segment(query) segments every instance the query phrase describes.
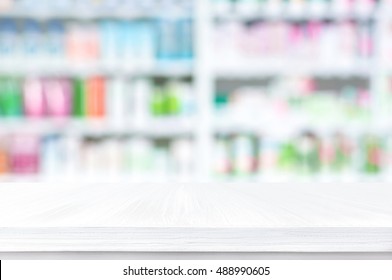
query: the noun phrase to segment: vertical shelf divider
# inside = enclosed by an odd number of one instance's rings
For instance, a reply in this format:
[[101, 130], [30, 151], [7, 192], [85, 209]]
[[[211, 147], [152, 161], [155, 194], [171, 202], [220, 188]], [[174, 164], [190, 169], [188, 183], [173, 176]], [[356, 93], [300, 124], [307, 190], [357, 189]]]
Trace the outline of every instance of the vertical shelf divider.
[[213, 99], [214, 81], [211, 61], [212, 59], [211, 55], [210, 44], [212, 25], [212, 18], [210, 6], [210, 0], [195, 0], [195, 38], [194, 42], [196, 58], [195, 61], [195, 85], [198, 102], [198, 119], [196, 127], [196, 131], [197, 145], [196, 149], [197, 155], [197, 179], [203, 181], [210, 181], [211, 177], [211, 164], [213, 148]]

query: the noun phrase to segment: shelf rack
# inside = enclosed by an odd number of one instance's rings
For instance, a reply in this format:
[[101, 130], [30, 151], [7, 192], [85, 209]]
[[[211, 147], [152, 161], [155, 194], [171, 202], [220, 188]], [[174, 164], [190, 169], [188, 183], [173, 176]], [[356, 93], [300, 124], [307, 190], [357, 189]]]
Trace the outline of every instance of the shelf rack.
[[[202, 181], [210, 181], [212, 177], [211, 172], [214, 137], [217, 132], [221, 131], [240, 132], [244, 130], [257, 130], [256, 124], [242, 125], [215, 125], [214, 110], [212, 102], [215, 92], [216, 81], [223, 78], [256, 78], [266, 76], [288, 75], [298, 73], [328, 77], [338, 76], [343, 77], [359, 76], [365, 78], [369, 78], [371, 91], [376, 100], [372, 106], [377, 120], [368, 126], [353, 126], [354, 131], [382, 130], [389, 127], [384, 119], [377, 119], [377, 92], [379, 88], [378, 78], [388, 74], [392, 71], [382, 60], [379, 50], [380, 46], [376, 46], [376, 51], [371, 61], [345, 67], [319, 67], [315, 65], [310, 65], [287, 67], [278, 63], [272, 63], [267, 65], [259, 63], [240, 65], [236, 64], [231, 67], [214, 65], [214, 55], [210, 40], [215, 20], [232, 20], [247, 21], [256, 19], [277, 20], [301, 20], [322, 19], [341, 20], [351, 18], [360, 20], [369, 19], [374, 20], [376, 33], [375, 42], [383, 41], [383, 27], [392, 19], [384, 2], [372, 15], [344, 15], [331, 13], [289, 15], [260, 13], [248, 16], [224, 15], [214, 14], [210, 0], [196, 0], [194, 4], [193, 14], [187, 15], [176, 12], [172, 14], [179, 17], [185, 16], [194, 18], [194, 37], [196, 58], [192, 65], [170, 65], [170, 67], [154, 67], [147, 69], [128, 69], [120, 65], [108, 65], [102, 64], [85, 67], [78, 67], [74, 65], [31, 65], [27, 67], [12, 67], [5, 65], [0, 65], [0, 75], [18, 74], [23, 75], [35, 74], [50, 75], [82, 75], [101, 74], [112, 75], [115, 71], [118, 76], [133, 77], [142, 76], [175, 78], [182, 77], [192, 78], [197, 94], [198, 111], [194, 122], [183, 123], [177, 122], [173, 125], [147, 125], [141, 128], [131, 124], [125, 127], [113, 127], [109, 124], [92, 125], [88, 122], [76, 125], [71, 122], [64, 124], [61, 128], [63, 133], [91, 134], [116, 133], [140, 133], [146, 135], [164, 135], [168, 137], [176, 137], [176, 135], [193, 135], [196, 145], [197, 163], [195, 177]], [[0, 12], [0, 17], [19, 18], [34, 18], [39, 20], [58, 19], [95, 20], [107, 18], [124, 19], [154, 18], [161, 16], [154, 11], [143, 14], [126, 10], [115, 9], [95, 12], [81, 10], [77, 12], [65, 10], [55, 13], [45, 10], [35, 11], [31, 13], [24, 10], [12, 10]], [[27, 127], [32, 130], [41, 132], [59, 129], [57, 125], [50, 121], [42, 122], [7, 122], [1, 121], [0, 126], [4, 132]], [[326, 128], [321, 126], [313, 125], [314, 129], [325, 130], [334, 130], [333, 124]], [[289, 128], [293, 131], [309, 124], [301, 124]], [[269, 130], [274, 124], [263, 126], [263, 130]]]

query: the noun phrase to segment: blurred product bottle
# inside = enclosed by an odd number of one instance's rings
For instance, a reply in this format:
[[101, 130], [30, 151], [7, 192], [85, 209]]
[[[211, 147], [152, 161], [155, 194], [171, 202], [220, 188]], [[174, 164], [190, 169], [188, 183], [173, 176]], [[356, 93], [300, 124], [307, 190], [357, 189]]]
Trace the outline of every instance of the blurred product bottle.
[[320, 171], [320, 141], [314, 133], [308, 132], [300, 136], [298, 140], [297, 146], [299, 158], [299, 170], [304, 174], [309, 175], [317, 173]]
[[164, 143], [158, 144], [156, 143], [153, 149], [152, 154], [152, 167], [150, 171], [155, 176], [159, 179], [166, 179], [171, 175], [174, 173], [174, 168], [173, 163], [170, 157], [169, 149], [167, 145], [167, 143], [162, 144]]
[[183, 138], [173, 140], [170, 146], [170, 154], [173, 159], [174, 163], [174, 168], [177, 175], [181, 178], [191, 178], [193, 170], [195, 154], [194, 153], [194, 146], [191, 139]]
[[109, 137], [104, 139], [101, 146], [102, 152], [102, 156], [101, 161], [102, 163], [100, 171], [107, 173], [107, 176], [110, 176], [115, 177], [120, 175], [120, 172], [122, 168], [121, 151], [120, 142], [118, 138], [119, 137]]
[[56, 118], [66, 118], [70, 116], [72, 111], [72, 85], [68, 79], [56, 78], [52, 78], [44, 80], [44, 86], [45, 102], [48, 116]]
[[166, 85], [165, 86], [163, 90], [164, 100], [163, 102], [164, 112], [165, 115], [171, 115], [169, 116], [177, 115], [181, 112], [180, 95], [178, 84], [179, 83], [173, 82], [171, 82]]
[[25, 63], [29, 63], [34, 64], [41, 63], [44, 57], [44, 53], [43, 51], [45, 47], [44, 35], [43, 30], [41, 26], [37, 21], [33, 20], [25, 20], [23, 23], [23, 33], [22, 38], [23, 58]]
[[178, 85], [179, 91], [181, 94], [180, 98], [181, 110], [180, 114], [183, 116], [188, 117], [195, 115], [197, 109], [196, 106], [196, 100], [195, 93], [190, 83], [184, 82], [183, 82]]
[[66, 159], [65, 162], [64, 167], [62, 170], [63, 172], [67, 177], [72, 179], [74, 177], [81, 174], [82, 168], [82, 163], [81, 158], [82, 150], [81, 145], [82, 143], [79, 137], [79, 136], [70, 134], [65, 137], [64, 138], [64, 151]]
[[332, 165], [332, 169], [336, 172], [339, 173], [346, 172], [351, 168], [352, 164], [352, 149], [354, 148], [347, 137], [341, 133], [337, 133], [333, 136], [334, 154]]
[[5, 174], [9, 173], [9, 164], [8, 147], [7, 138], [3, 135], [1, 135], [0, 138], [0, 176]]
[[280, 144], [272, 142], [268, 143], [270, 151], [267, 153], [271, 153], [268, 157], [271, 159], [267, 160], [271, 162], [267, 165], [270, 165], [274, 168], [271, 169], [279, 169], [279, 172], [286, 174], [293, 174], [299, 169], [301, 162], [301, 158], [299, 149], [296, 145], [292, 140], [286, 140]]
[[158, 89], [154, 87], [153, 82], [149, 79], [143, 79], [137, 79], [130, 81], [130, 89], [128, 97], [131, 101], [130, 102], [131, 104], [128, 109], [132, 115], [134, 119], [136, 124], [141, 127], [145, 126], [149, 115], [155, 116], [156, 112], [159, 116], [159, 109], [158, 109], [160, 102], [159, 100], [153, 100], [159, 96], [155, 96], [155, 94], [158, 94]]
[[377, 81], [377, 86], [380, 90], [378, 93], [379, 95], [377, 104], [376, 104], [379, 111], [381, 117], [385, 120], [389, 118], [390, 114], [391, 111], [392, 113], [392, 81], [391, 77], [380, 77]]
[[126, 169], [133, 175], [138, 176], [147, 174], [152, 168], [153, 164], [153, 144], [151, 140], [145, 138], [139, 137], [129, 138], [126, 143], [124, 149], [125, 149], [124, 154], [124, 160], [127, 167]]
[[155, 56], [155, 37], [153, 25], [149, 22], [145, 21], [137, 21], [133, 22], [126, 22], [125, 29], [125, 35], [127, 39], [127, 54], [126, 56], [132, 68], [137, 69], [149, 69], [153, 64]]
[[[358, 45], [359, 52], [359, 56], [362, 60], [367, 61], [373, 54], [373, 40], [372, 27], [370, 23], [369, 22], [365, 22], [358, 25], [359, 33], [359, 43], [358, 41], [359, 47]], [[371, 1], [367, 0], [365, 1], [369, 2]]]
[[190, 91], [190, 87], [188, 84], [178, 81], [170, 81], [164, 84], [155, 85], [155, 87], [150, 98], [150, 111], [153, 116], [183, 116], [190, 115], [194, 109], [194, 97]]
[[365, 135], [362, 140], [362, 145], [361, 143], [363, 154], [364, 154], [363, 159], [363, 172], [366, 174], [379, 174], [382, 170], [383, 157], [384, 157], [382, 144], [380, 139], [374, 135]]
[[87, 114], [87, 87], [84, 80], [79, 78], [77, 78], [73, 80], [73, 93], [74, 93], [72, 106], [73, 108], [73, 115], [78, 118], [84, 118]]
[[111, 124], [115, 126], [121, 126], [126, 123], [129, 123], [130, 119], [130, 111], [132, 108], [132, 101], [129, 95], [128, 88], [125, 81], [120, 78], [112, 78], [107, 80], [105, 84], [106, 88], [105, 88], [107, 104], [107, 115], [110, 119]]
[[0, 19], [0, 63], [3, 65], [15, 65], [15, 63], [18, 63], [20, 51], [19, 47], [20, 45], [18, 34], [17, 25], [14, 20], [6, 19]]
[[134, 43], [135, 49], [135, 58], [136, 64], [143, 69], [150, 69], [154, 66], [156, 53], [157, 37], [155, 27], [152, 22], [146, 21], [142, 21], [144, 22], [137, 23], [136, 35]]
[[280, 164], [281, 158], [280, 151], [284, 142], [284, 140], [277, 137], [265, 136], [260, 143], [259, 160], [259, 172], [264, 178], [269, 179], [274, 179], [278, 175], [285, 174], [280, 169]]
[[334, 146], [333, 139], [330, 135], [322, 135], [325, 137], [319, 137], [321, 138], [320, 149], [320, 155], [321, 173], [325, 175], [329, 175], [333, 174], [333, 164], [335, 152]]
[[161, 87], [155, 86], [153, 90], [150, 102], [150, 109], [153, 116], [161, 116], [165, 114], [165, 106], [164, 108], [165, 100], [165, 96], [163, 92]]
[[40, 163], [39, 144], [40, 142], [39, 137], [32, 135], [23, 135], [21, 134], [12, 136], [10, 143], [10, 168], [12, 173], [18, 175], [35, 175], [39, 173]]
[[81, 166], [84, 174], [90, 177], [95, 177], [101, 175], [102, 169], [101, 167], [103, 163], [102, 160], [102, 155], [103, 151], [102, 147], [103, 137], [90, 136], [83, 139], [83, 143], [81, 149], [81, 155], [80, 159], [82, 163]]
[[105, 81], [103, 77], [93, 77], [86, 80], [87, 86], [86, 92], [87, 96], [86, 98], [87, 112], [87, 116], [91, 118], [103, 118], [105, 115], [106, 96], [105, 89]]
[[249, 175], [254, 174], [257, 169], [257, 146], [256, 144], [257, 142], [255, 138], [249, 135], [238, 135], [233, 138], [232, 143], [232, 149], [234, 172], [235, 174], [240, 176], [243, 175]]
[[99, 39], [98, 26], [94, 23], [71, 22], [67, 27], [67, 31], [66, 42], [67, 56], [71, 61], [73, 63], [77, 63], [82, 65], [86, 63], [91, 63], [97, 61], [101, 53], [99, 45]]
[[391, 177], [392, 175], [392, 135], [388, 134], [387, 136], [386, 134], [385, 147], [385, 157], [384, 164], [385, 164], [384, 168], [385, 174], [389, 177]]
[[170, 18], [164, 18], [157, 20], [157, 35], [158, 40], [157, 55], [158, 61], [165, 62], [170, 62], [175, 60], [179, 58], [181, 51], [179, 47], [178, 40], [178, 34], [177, 30], [178, 22], [176, 19]]
[[66, 58], [66, 48], [65, 27], [63, 22], [59, 20], [52, 20], [47, 23], [46, 28], [46, 40], [44, 43], [44, 47], [46, 50], [47, 56], [45, 61], [49, 65], [58, 65], [64, 62]]
[[96, 23], [88, 23], [83, 26], [82, 29], [83, 38], [81, 38], [83, 43], [82, 44], [82, 61], [93, 62], [97, 62], [100, 58], [101, 60], [101, 51], [99, 41], [99, 29]]
[[66, 154], [69, 153], [65, 149], [63, 136], [58, 134], [45, 135], [41, 140], [40, 147], [40, 158], [41, 165], [40, 172], [42, 175], [51, 176], [63, 174], [67, 159]]
[[179, 58], [184, 61], [190, 62], [193, 58], [193, 23], [191, 19], [180, 19], [177, 24], [178, 24], [177, 31], [178, 35], [177, 36], [177, 44], [179, 44]]
[[16, 117], [21, 116], [23, 110], [22, 91], [21, 87], [20, 80], [16, 78], [0, 77], [0, 116], [7, 117]]
[[214, 172], [218, 175], [225, 175], [229, 174], [232, 170], [229, 145], [228, 140], [226, 137], [222, 136], [218, 136], [215, 142], [214, 155]]
[[26, 117], [35, 118], [40, 118], [46, 115], [45, 105], [45, 101], [43, 83], [42, 79], [36, 78], [27, 78], [24, 82], [23, 96], [24, 104], [24, 110]]
[[100, 28], [100, 44], [101, 56], [103, 63], [110, 64], [115, 64], [120, 61], [120, 59], [126, 54], [122, 50], [122, 44], [124, 43], [121, 39], [122, 33], [123, 31], [121, 26], [125, 23], [112, 20], [103, 20], [99, 22]]

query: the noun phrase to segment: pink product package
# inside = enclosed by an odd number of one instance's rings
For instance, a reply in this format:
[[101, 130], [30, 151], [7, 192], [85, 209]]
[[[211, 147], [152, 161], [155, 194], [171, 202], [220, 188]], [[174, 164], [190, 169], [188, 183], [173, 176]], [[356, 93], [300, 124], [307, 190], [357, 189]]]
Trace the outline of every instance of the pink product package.
[[47, 115], [52, 117], [61, 118], [68, 117], [71, 113], [71, 101], [72, 103], [71, 96], [71, 84], [70, 80], [62, 78], [54, 78], [50, 79], [46, 79], [44, 82], [44, 101], [46, 109]]
[[11, 145], [10, 158], [10, 162], [11, 172], [14, 174], [21, 174], [28, 175], [37, 174], [39, 171], [39, 146], [40, 142], [39, 137], [31, 135], [16, 135], [12, 137]]
[[39, 117], [43, 117], [45, 114], [44, 96], [43, 89], [43, 84], [41, 79], [33, 78], [27, 78], [24, 83], [23, 93], [24, 105], [24, 110], [27, 117], [31, 117], [35, 118]]

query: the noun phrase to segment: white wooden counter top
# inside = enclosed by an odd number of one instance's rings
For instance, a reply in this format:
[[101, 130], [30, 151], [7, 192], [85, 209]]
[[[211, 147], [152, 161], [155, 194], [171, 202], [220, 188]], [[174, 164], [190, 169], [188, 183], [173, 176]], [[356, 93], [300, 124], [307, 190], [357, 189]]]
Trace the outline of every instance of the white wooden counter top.
[[127, 185], [111, 184], [75, 185], [55, 184], [2, 184], [0, 186], [0, 252], [25, 251], [207, 251], [264, 252], [392, 252], [392, 185], [371, 183], [367, 184], [260, 184], [256, 185], [234, 184], [131, 184]]

